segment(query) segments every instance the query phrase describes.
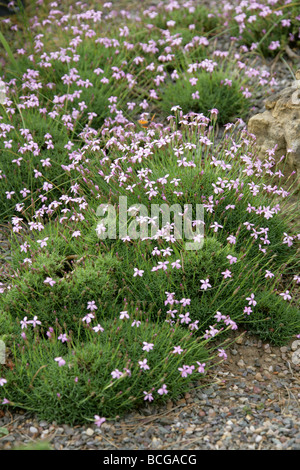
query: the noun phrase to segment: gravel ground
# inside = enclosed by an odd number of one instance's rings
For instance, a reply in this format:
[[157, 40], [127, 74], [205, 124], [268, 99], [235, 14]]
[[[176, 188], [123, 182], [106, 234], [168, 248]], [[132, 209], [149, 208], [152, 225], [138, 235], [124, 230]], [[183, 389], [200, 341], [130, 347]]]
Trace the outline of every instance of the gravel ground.
[[10, 434], [0, 438], [0, 449], [4, 450], [39, 441], [49, 442], [52, 448], [58, 450], [207, 450], [211, 449], [218, 450], [240, 449], [247, 450], [300, 450], [300, 364], [300, 357], [300, 340], [293, 341], [290, 345], [279, 348], [265, 344], [246, 331], [243, 337], [237, 337], [235, 342], [228, 351], [228, 360], [213, 370], [213, 374], [206, 378], [207, 385], [200, 389], [193, 389], [176, 403], [169, 402], [164, 406], [157, 409], [153, 406], [148, 406], [123, 418], [104, 423], [100, 429], [92, 425], [74, 427], [41, 421], [26, 414], [7, 413], [0, 418], [0, 427], [6, 427]]

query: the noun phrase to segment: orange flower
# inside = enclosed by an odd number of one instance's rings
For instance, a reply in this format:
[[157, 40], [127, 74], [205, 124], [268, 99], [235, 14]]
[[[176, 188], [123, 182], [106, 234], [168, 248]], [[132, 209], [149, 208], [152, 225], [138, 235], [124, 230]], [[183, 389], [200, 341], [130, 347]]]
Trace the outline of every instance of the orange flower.
[[[141, 119], [142, 120], [138, 120], [138, 122], [143, 128], [147, 128], [149, 124], [149, 121]], [[154, 113], [153, 117], [152, 117], [150, 122], [152, 122], [155, 116], [155, 115]]]

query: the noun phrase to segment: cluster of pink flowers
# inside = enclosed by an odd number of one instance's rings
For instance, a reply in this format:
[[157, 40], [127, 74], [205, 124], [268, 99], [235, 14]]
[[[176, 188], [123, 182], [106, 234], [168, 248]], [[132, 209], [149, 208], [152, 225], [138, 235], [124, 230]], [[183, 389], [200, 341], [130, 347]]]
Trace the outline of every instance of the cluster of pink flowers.
[[[104, 37], [97, 26], [103, 21], [113, 21], [118, 14], [110, 2], [105, 3], [102, 11], [89, 9], [80, 2], [75, 5], [74, 15], [65, 14], [56, 2], [52, 2], [48, 18], [42, 21], [36, 17], [32, 19], [33, 52], [28, 54], [27, 45], [17, 50], [17, 56], [27, 55], [30, 65], [19, 81], [13, 78], [6, 82], [5, 114], [0, 116], [0, 134], [4, 148], [11, 152], [11, 166], [16, 172], [25, 171], [34, 156], [34, 163], [29, 176], [39, 186], [34, 195], [24, 182], [19, 190], [12, 189], [7, 177], [0, 169], [0, 181], [7, 199], [16, 210], [11, 219], [12, 233], [20, 238], [21, 270], [30, 270], [35, 260], [35, 252], [46, 254], [51, 248], [52, 237], [47, 231], [47, 219], [57, 220], [70, 236], [65, 243], [80, 243], [93, 211], [90, 199], [108, 203], [113, 192], [156, 203], [185, 200], [189, 175], [199, 167], [199, 179], [205, 174], [205, 164], [217, 175], [210, 189], [211, 193], [194, 195], [203, 205], [209, 224], [192, 217], [190, 221], [193, 228], [203, 223], [209, 236], [219, 241], [225, 233], [226, 257], [222, 286], [235, 280], [235, 269], [244, 258], [235, 251], [241, 230], [247, 231], [247, 241], [256, 251], [259, 261], [273, 249], [268, 221], [279, 214], [281, 207], [279, 201], [289, 197], [289, 192], [278, 184], [262, 182], [264, 175], [280, 180], [283, 176], [274, 158], [275, 149], [269, 149], [263, 163], [252, 154], [252, 140], [247, 132], [242, 132], [240, 140], [228, 136], [224, 153], [212, 155], [213, 142], [212, 125], [218, 118], [218, 109], [212, 109], [209, 117], [194, 113], [184, 114], [179, 106], [173, 106], [166, 125], [150, 120], [151, 112], [160, 98], [162, 86], [169, 81], [175, 82], [181, 76], [176, 68], [176, 54], [184, 52], [188, 64], [186, 72], [188, 81], [193, 88], [192, 99], [199, 100], [197, 85], [199, 72], [210, 74], [232, 61], [240, 74], [262, 86], [277, 83], [264, 68], [253, 68], [244, 58], [245, 47], [231, 56], [228, 51], [215, 50], [210, 57], [196, 62], [188, 55], [200, 46], [210, 51], [211, 42], [207, 37], [195, 35], [184, 45], [182, 34], [174, 32], [176, 21], [169, 18], [166, 29], [156, 28], [159, 38], [134, 42], [130, 28], [121, 22], [115, 38]], [[149, 274], [143, 266], [131, 266], [131, 281], [142, 283], [147, 275], [168, 277], [188, 269], [179, 255], [174, 223], [168, 222], [158, 229], [158, 217], [141, 215], [137, 203], [127, 211], [140, 226], [148, 228], [142, 240], [155, 243], [149, 258]], [[150, 88], [139, 103], [134, 92], [124, 106], [118, 96], [111, 95], [106, 97], [107, 114], [100, 129], [92, 126], [98, 115], [92, 104], [83, 99], [86, 90], [96, 90], [107, 85], [112, 89], [122, 83], [129, 92], [138, 89], [139, 77], [149, 76]], [[183, 290], [180, 296], [167, 291], [165, 295], [166, 319], [171, 331], [176, 323], [191, 335], [200, 328], [199, 321], [191, 317], [191, 293]], [[223, 14], [225, 18], [233, 15], [241, 33], [258, 18], [281, 14], [276, 0], [267, 4], [245, 0], [238, 6], [225, 1]], [[52, 131], [43, 135], [40, 142], [31, 128], [14, 126], [14, 117], [22, 112], [30, 112], [46, 123], [46, 118], [66, 132], [66, 160], [59, 165], [55, 156], [61, 145]], [[100, 50], [108, 50], [111, 58], [117, 57], [125, 51], [130, 60], [117, 61], [118, 65], [94, 64], [88, 79], [82, 71], [80, 50], [84, 41]], [[228, 315], [224, 315], [213, 306], [211, 326], [207, 321], [202, 338], [205, 343], [216, 338], [226, 329], [237, 330], [237, 323]], [[249, 192], [252, 197], [269, 196], [272, 202], [268, 205], [247, 203], [247, 219], [235, 233], [227, 232], [226, 214], [238, 214], [240, 200], [247, 200]], [[139, 360], [134, 366], [140, 375], [151, 374], [153, 369], [151, 360], [157, 348], [157, 343], [142, 341]], [[173, 0], [160, 6], [143, 10], [142, 20], [154, 21], [162, 8], [165, 15], [184, 7], [193, 14], [196, 4], [190, 0], [182, 5]], [[89, 300], [81, 323], [93, 335], [107, 333], [97, 320], [98, 300]], [[46, 27], [51, 30], [62, 29], [70, 38], [68, 45], [52, 51], [46, 46], [46, 36], [40, 32]], [[203, 272], [195, 280], [200, 296], [207, 296], [218, 289], [212, 272]], [[124, 310], [117, 312], [123, 327], [130, 323], [132, 331], [141, 331], [145, 322], [125, 304]], [[60, 196], [55, 192], [56, 184], [47, 177], [54, 166], [59, 166], [68, 180]], [[190, 365], [184, 364], [177, 368], [183, 379], [195, 373], [205, 374], [208, 364], [197, 361]], [[52, 295], [61, 283], [60, 277], [46, 272], [41, 288]], [[111, 371], [112, 384], [131, 376], [134, 370], [123, 364]], [[29, 321], [27, 315], [20, 321], [22, 338], [30, 333], [29, 324], [35, 329], [43, 324], [35, 314]], [[153, 402], [154, 391], [161, 396], [169, 394], [172, 384], [164, 384], [143, 392], [145, 401]], [[152, 163], [155, 158], [161, 159], [163, 152], [173, 162], [174, 174], [170, 175], [162, 164], [154, 173]], [[93, 157], [97, 162], [97, 179], [111, 189], [110, 196], [105, 199], [91, 171], [90, 162]], [[281, 243], [284, 248], [293, 248], [300, 240], [300, 234], [283, 232]], [[178, 344], [165, 353], [174, 360], [184, 359], [185, 350]], [[240, 316], [251, 315], [257, 303], [252, 291]], [[300, 274], [294, 274], [292, 287], [279, 294], [284, 300], [291, 301], [293, 285], [300, 284]], [[70, 334], [61, 332], [57, 337], [60, 347], [69, 346]], [[145, 125], [141, 127], [127, 118], [127, 112], [137, 113]], [[266, 282], [276, 277], [268, 264], [263, 264]], [[19, 274], [12, 278], [12, 285], [0, 283], [0, 295], [11, 289]], [[108, 230], [102, 222], [92, 229], [99, 237]], [[63, 71], [56, 84], [50, 81], [56, 68]], [[45, 333], [49, 341], [56, 339], [53, 326]], [[66, 366], [66, 360], [61, 356], [53, 358], [59, 367]], [[99, 428], [106, 420], [95, 414], [94, 422]], [[252, 88], [242, 87], [243, 95], [250, 100]], [[279, 41], [272, 41], [268, 48], [275, 51], [281, 46]], [[219, 347], [217, 355], [224, 361], [227, 357], [225, 350]], [[219, 86], [232, 87], [232, 80], [227, 77]], [[225, 199], [227, 203], [221, 215], [214, 216]], [[128, 235], [121, 240], [126, 244], [134, 243], [134, 238]], [[291, 20], [282, 18], [281, 26], [288, 29]], [[35, 211], [31, 211], [35, 197], [40, 202]], [[5, 378], [0, 378], [1, 388], [8, 382]], [[16, 30], [10, 19], [3, 22]], [[227, 124], [224, 131], [229, 132], [234, 124]], [[130, 13], [123, 11], [120, 15], [126, 19]], [[52, 98], [45, 102], [42, 96], [46, 94]], [[145, 26], [150, 32], [154, 26], [150, 23]], [[201, 235], [196, 235], [194, 241], [201, 242]], [[190, 217], [180, 210], [176, 215]], [[45, 156], [43, 151], [51, 151], [51, 156]], [[27, 213], [33, 213], [32, 220], [28, 220]], [[190, 23], [189, 32], [197, 29]], [[236, 165], [240, 168], [239, 175], [235, 171]], [[20, 101], [16, 107], [15, 94]], [[148, 232], [156, 228], [155, 235]], [[78, 182], [70, 174], [78, 176]], [[136, 23], [143, 21], [137, 16]]]

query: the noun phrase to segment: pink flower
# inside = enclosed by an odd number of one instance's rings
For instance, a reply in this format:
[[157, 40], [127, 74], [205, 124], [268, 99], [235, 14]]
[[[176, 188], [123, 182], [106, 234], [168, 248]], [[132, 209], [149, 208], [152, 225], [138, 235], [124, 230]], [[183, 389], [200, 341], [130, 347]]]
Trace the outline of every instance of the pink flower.
[[229, 259], [230, 265], [237, 262], [237, 258], [231, 255], [228, 255], [227, 257], [228, 261]]
[[91, 313], [87, 314], [84, 318], [83, 316], [82, 321], [87, 323], [88, 325], [92, 320], [93, 319], [96, 317]]
[[27, 326], [30, 322], [27, 320], [27, 316], [26, 315], [23, 319], [23, 320], [20, 321], [21, 327], [21, 329], [27, 328]]
[[209, 278], [205, 279], [207, 280], [200, 280], [201, 284], [202, 282], [201, 287], [201, 289], [207, 290], [208, 287], [212, 287], [210, 283], [209, 282]]
[[181, 319], [180, 323], [182, 323], [187, 324], [191, 322], [191, 320], [189, 316], [190, 315], [188, 311], [186, 314], [180, 314], [179, 316]]
[[117, 369], [115, 369], [111, 374], [114, 379], [120, 379], [118, 378], [122, 377], [123, 373]]
[[197, 361], [198, 366], [199, 366], [197, 370], [199, 373], [204, 373], [205, 371], [205, 369], [206, 363], [201, 363]]
[[228, 326], [230, 326], [232, 330], [234, 330], [238, 329], [238, 327], [236, 323], [233, 320], [232, 321], [228, 315], [224, 320], [224, 323]]
[[217, 117], [217, 116], [219, 113], [218, 109], [214, 108], [210, 110], [211, 116], [213, 117]]
[[191, 299], [183, 298], [180, 300], [180, 302], [184, 307], [188, 305], [190, 305]]
[[293, 280], [297, 282], [298, 285], [300, 282], [300, 276], [299, 275], [295, 275], [293, 279]]
[[175, 269], [180, 269], [181, 267], [180, 260], [176, 260], [176, 261], [171, 263], [172, 268], [174, 269], [177, 268]]
[[156, 392], [161, 395], [165, 394], [169, 394], [168, 393], [167, 387], [164, 383], [161, 388]]
[[283, 244], [288, 244], [288, 245], [290, 248], [293, 244], [293, 237], [290, 236], [286, 233], [284, 233], [285, 236], [283, 240]]
[[150, 402], [154, 400], [154, 399], [151, 392], [147, 392], [145, 391], [143, 392], [145, 396], [144, 399], [146, 401], [148, 400]]
[[177, 369], [181, 372], [181, 376], [184, 378], [188, 376], [188, 375], [187, 371], [186, 366], [181, 367], [183, 368], [179, 368]]
[[124, 370], [124, 374], [130, 377], [131, 377], [131, 371], [129, 369], [125, 368], [122, 370]]
[[275, 50], [279, 48], [280, 48], [280, 41], [272, 41], [268, 47], [271, 50]]
[[7, 380], [3, 378], [0, 378], [0, 386], [5, 386], [3, 385], [7, 383]]
[[189, 374], [193, 374], [192, 373], [195, 368], [195, 366], [193, 365], [191, 366], [185, 365], [184, 364], [182, 368], [178, 368], [178, 369], [181, 373], [182, 378], [183, 377], [187, 377]]
[[68, 341], [67, 335], [65, 334], [61, 334], [58, 336], [58, 340], [61, 340], [62, 343], [64, 343]]
[[270, 278], [274, 277], [274, 275], [271, 271], [267, 270], [266, 269], [266, 273], [265, 278]]
[[189, 80], [191, 85], [194, 86], [197, 84], [198, 79], [194, 77], [190, 79]]
[[129, 315], [127, 311], [121, 311], [120, 314], [119, 318], [123, 320], [124, 318], [129, 319]]
[[198, 330], [198, 325], [199, 321], [197, 320], [195, 321], [189, 325], [189, 328], [192, 332], [195, 328], [195, 330]]
[[138, 268], [134, 268], [134, 272], [133, 277], [139, 276], [142, 277], [144, 272], [144, 270], [139, 270]]
[[249, 296], [251, 297], [248, 297], [245, 299], [249, 301], [248, 304], [251, 305], [255, 306], [257, 303], [254, 299], [254, 297], [255, 297], [253, 293]]
[[252, 312], [252, 310], [250, 306], [247, 307], [247, 305], [244, 309], [244, 313], [248, 315], [250, 315]]
[[204, 337], [205, 339], [209, 339], [210, 337], [214, 337], [220, 330], [217, 329], [212, 326], [209, 326], [210, 330], [205, 330], [205, 334]]
[[45, 281], [43, 282], [46, 284], [48, 284], [52, 287], [55, 283], [56, 285], [56, 281], [54, 281], [51, 277], [47, 277]]
[[102, 334], [103, 331], [104, 333], [104, 328], [99, 324], [97, 326], [93, 327], [93, 329], [97, 334], [100, 330]]
[[142, 349], [148, 352], [153, 349], [154, 345], [155, 344], [151, 343], [143, 342], [143, 346], [144, 345]]
[[232, 274], [230, 270], [226, 269], [225, 271], [221, 273], [224, 277], [224, 279], [229, 278], [227, 277], [231, 278], [232, 276]]
[[236, 242], [236, 237], [232, 235], [231, 234], [228, 238], [227, 236], [227, 241], [231, 244], [235, 244]]
[[226, 318], [225, 316], [220, 313], [222, 312], [217, 311], [216, 315], [214, 317], [218, 322], [225, 319]]
[[76, 238], [80, 236], [81, 236], [81, 232], [78, 230], [76, 231], [74, 231], [72, 235], [72, 237]]
[[44, 248], [42, 247], [47, 246], [47, 240], [50, 238], [48, 237], [44, 238], [46, 239], [41, 240], [37, 240], [37, 243], [39, 243], [41, 248]]
[[183, 350], [180, 346], [174, 346], [174, 348], [172, 352], [174, 354], [180, 354], [184, 351]]
[[163, 269], [164, 271], [167, 270], [167, 266], [169, 263], [169, 261], [164, 261], [166, 262], [158, 262], [157, 270], [158, 269]]
[[291, 300], [292, 297], [290, 296], [289, 291], [290, 290], [286, 290], [286, 292], [278, 294], [284, 298], [284, 300]]
[[216, 222], [213, 223], [215, 224], [213, 224], [209, 227], [214, 229], [214, 232], [218, 232], [219, 227], [220, 228], [222, 228], [224, 227]]
[[164, 301], [164, 304], [167, 305], [169, 304], [172, 305], [177, 302], [176, 301], [174, 298], [175, 294], [173, 291], [173, 293], [165, 292], [165, 293], [167, 296], [167, 300]]
[[224, 361], [225, 360], [227, 359], [227, 355], [224, 349], [218, 349], [219, 353], [218, 356], [220, 357], [224, 357]]
[[87, 309], [92, 311], [97, 310], [97, 305], [96, 307], [95, 301], [88, 301], [87, 305]]
[[32, 324], [35, 329], [36, 325], [41, 325], [41, 322], [39, 321], [37, 316], [34, 316], [33, 320], [28, 321], [28, 323]]
[[140, 366], [140, 369], [147, 370], [151, 369], [150, 368], [147, 363], [147, 359], [142, 360], [144, 361], [140, 361], [138, 362]]
[[61, 367], [65, 365], [66, 363], [66, 362], [63, 358], [59, 357], [58, 357], [54, 359], [56, 360], [54, 361], [58, 362], [58, 366]]

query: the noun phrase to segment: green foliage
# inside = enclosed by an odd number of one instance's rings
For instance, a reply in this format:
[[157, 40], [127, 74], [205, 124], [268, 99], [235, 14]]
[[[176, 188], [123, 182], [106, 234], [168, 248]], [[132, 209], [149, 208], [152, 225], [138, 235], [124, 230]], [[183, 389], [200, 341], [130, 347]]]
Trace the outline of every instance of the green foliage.
[[[155, 324], [146, 321], [141, 328], [131, 327], [131, 321], [116, 320], [112, 322], [106, 320], [102, 322], [104, 332], [97, 334], [91, 332], [89, 342], [63, 345], [55, 339], [48, 341], [36, 337], [32, 344], [27, 343], [14, 350], [15, 369], [4, 372], [9, 382], [5, 388], [5, 397], [17, 406], [37, 413], [40, 419], [52, 420], [72, 424], [88, 420], [96, 414], [110, 418], [123, 414], [134, 406], [141, 406], [144, 402], [145, 392], [152, 392], [156, 402], [162, 402], [176, 397], [189, 389], [190, 378], [181, 378], [177, 368], [185, 364], [208, 361], [208, 354], [201, 344], [179, 327], [172, 329], [166, 324]], [[124, 373], [126, 368], [131, 372], [118, 379], [113, 379], [110, 373], [116, 369]], [[146, 358], [151, 370], [141, 370], [138, 362]], [[167, 384], [168, 394], [161, 396], [156, 392], [163, 384]], [[148, 352], [142, 350], [144, 341], [154, 344], [153, 350]], [[60, 368], [54, 358], [63, 357], [67, 364]], [[175, 346], [181, 346], [184, 351], [181, 355], [171, 353]]]
[[[24, 187], [31, 192], [25, 199], [26, 215], [30, 216], [42, 205], [39, 197], [42, 191], [43, 182], [50, 181], [54, 187], [50, 192], [46, 191], [48, 199], [54, 200], [63, 194], [69, 186], [70, 178], [74, 181], [78, 178], [78, 172], [70, 170], [67, 174], [61, 167], [70, 164], [70, 154], [84, 145], [84, 139], [80, 134], [88, 123], [92, 125], [96, 133], [103, 124], [105, 118], [110, 114], [108, 98], [112, 95], [112, 83], [114, 83], [113, 94], [118, 101], [118, 109], [122, 109], [127, 101], [131, 91], [128, 81], [130, 66], [127, 62], [128, 54], [124, 53], [116, 54], [115, 48], [100, 47], [92, 40], [84, 42], [78, 49], [80, 60], [71, 67], [66, 63], [53, 59], [49, 68], [34, 66], [27, 57], [21, 57], [18, 61], [18, 69], [11, 63], [6, 72], [5, 78], [8, 82], [11, 78], [16, 84], [11, 86], [7, 92], [8, 106], [0, 105], [0, 124], [12, 126], [11, 130], [3, 132], [0, 144], [0, 220], [6, 219], [14, 213], [15, 204], [24, 202], [24, 198], [20, 192]], [[24, 107], [24, 103], [30, 101], [31, 90], [25, 89], [26, 97], [21, 83], [27, 83], [26, 75], [34, 70], [38, 90], [37, 99], [32, 100], [33, 104]], [[76, 78], [70, 85], [63, 79], [72, 72]], [[89, 80], [92, 86], [76, 85], [79, 79], [83, 81]], [[120, 70], [120, 77], [113, 76], [115, 68]], [[22, 129], [27, 129], [31, 132], [28, 137], [22, 133]], [[50, 159], [51, 166], [44, 165], [42, 160]], [[85, 106], [78, 111], [78, 102], [84, 102]], [[71, 95], [79, 89], [80, 94], [75, 98]], [[22, 154], [18, 151], [20, 147], [27, 148]], [[15, 191], [13, 195], [8, 199], [7, 192]], [[57, 97], [62, 98], [62, 104], [57, 102]], [[54, 117], [49, 116], [50, 111], [56, 113]], [[52, 138], [45, 138], [45, 134], [50, 134]], [[88, 114], [92, 112], [97, 114], [92, 117]], [[22, 158], [18, 165], [15, 160]], [[105, 77], [109, 83], [101, 81]], [[99, 74], [95, 73], [96, 68], [100, 70]], [[10, 147], [5, 143], [11, 140]], [[34, 170], [42, 174], [37, 176]], [[40, 109], [46, 111], [41, 114]]]
[[[44, 181], [50, 181], [53, 187], [50, 192], [46, 191], [52, 199], [59, 198], [70, 185], [65, 173], [60, 166], [69, 164], [69, 151], [65, 147], [71, 137], [66, 128], [58, 121], [54, 121], [46, 115], [42, 116], [36, 110], [26, 109], [16, 113], [12, 120], [15, 130], [7, 136], [7, 140], [12, 139], [12, 148], [6, 148], [4, 140], [0, 141], [0, 170], [4, 176], [0, 181], [0, 198], [1, 204], [0, 215], [1, 221], [14, 213], [15, 204], [20, 203], [24, 204], [27, 209], [26, 213], [28, 217], [42, 204], [39, 198]], [[22, 156], [16, 152], [20, 146], [28, 145], [26, 140], [20, 133], [20, 128], [25, 128], [30, 129], [33, 141], [43, 150], [35, 154], [33, 151], [26, 151]], [[44, 136], [48, 133], [51, 134], [55, 150], [51, 148], [47, 149]], [[42, 160], [51, 159], [51, 167], [43, 166]], [[30, 191], [25, 198], [20, 192], [25, 188]], [[15, 191], [11, 198], [7, 198], [7, 192]], [[36, 177], [34, 170], [40, 172], [43, 176]], [[72, 171], [71, 174], [73, 178], [77, 178], [78, 174]], [[12, 161], [21, 158], [20, 165]], [[4, 118], [8, 117], [4, 111]], [[76, 143], [72, 150], [76, 150]]]
[[[84, 24], [81, 32], [67, 18], [65, 28], [55, 19], [54, 26], [43, 28], [43, 45], [36, 44], [39, 25], [31, 32], [28, 20], [24, 33], [27, 54], [18, 53], [18, 62], [3, 35], [0, 40], [8, 55], [3, 77], [7, 84], [8, 102], [0, 109], [0, 217], [2, 222], [13, 214], [21, 217], [13, 221], [11, 257], [0, 291], [0, 338], [7, 346], [9, 365], [0, 365], [0, 376], [8, 380], [1, 388], [1, 399], [10, 400], [8, 405], [37, 413], [40, 418], [73, 424], [89, 421], [97, 414], [110, 419], [145, 403], [145, 395], [152, 393], [157, 403], [177, 398], [198, 380], [197, 362], [209, 364], [218, 355], [207, 333], [208, 328], [227, 334], [235, 322], [276, 345], [284, 343], [300, 331], [300, 311], [294, 300], [291, 307], [279, 294], [294, 286], [290, 273], [299, 272], [298, 239], [290, 225], [292, 217], [286, 209], [281, 215], [277, 202], [284, 193], [276, 178], [276, 167], [269, 158], [265, 166], [258, 162], [251, 136], [234, 128], [225, 134], [217, 146], [214, 141], [216, 126], [246, 116], [250, 105], [246, 64], [236, 62], [243, 57], [211, 50], [206, 40], [223, 27], [220, 13], [212, 13], [198, 2], [180, 5], [175, 2], [170, 12], [160, 5], [156, 16], [145, 10], [143, 20], [118, 16], [110, 30], [111, 22], [102, 21], [97, 25]], [[163, 236], [152, 240], [99, 239], [95, 231], [99, 220], [96, 214], [99, 203], [114, 205], [118, 217], [118, 197], [128, 195], [128, 207], [142, 202], [149, 210], [151, 204], [205, 204], [205, 239], [201, 251], [187, 251], [184, 238], [169, 245]], [[250, 47], [254, 41], [266, 55], [272, 41], [280, 40], [282, 48], [287, 42], [288, 33], [298, 34], [295, 4], [280, 5], [284, 14], [259, 16], [256, 21], [247, 22], [241, 37]], [[137, 114], [143, 110], [168, 116], [177, 104], [182, 108], [162, 125], [153, 120], [145, 130], [126, 119], [138, 120]], [[192, 376], [182, 377], [178, 370], [185, 364], [196, 366]], [[249, 316], [245, 311], [251, 294], [257, 302]], [[28, 226], [29, 219], [39, 221], [44, 228], [41, 232]], [[291, 15], [291, 27], [277, 26], [280, 20]], [[142, 371], [139, 362], [148, 359], [149, 371]], [[290, 248], [283, 238], [292, 232], [293, 244]], [[168, 395], [159, 395], [158, 389], [167, 384]], [[111, 373], [117, 369], [122, 372], [122, 378], [114, 379]], [[188, 309], [191, 318], [189, 327], [183, 318]], [[144, 343], [153, 343], [153, 350], [145, 352]], [[90, 318], [89, 301], [97, 305]], [[15, 213], [15, 203], [21, 203], [23, 210]], [[235, 19], [229, 25], [238, 36]], [[67, 363], [60, 368], [56, 358], [62, 358]], [[175, 346], [183, 348], [181, 354], [172, 353]], [[180, 77], [174, 82], [171, 78], [175, 69]], [[219, 111], [217, 120], [210, 111], [215, 108]], [[132, 114], [128, 102], [137, 105]], [[161, 250], [161, 255], [153, 254], [155, 246]], [[211, 117], [193, 117], [195, 112]], [[42, 165], [48, 159], [52, 162], [50, 167]], [[197, 84], [191, 85], [190, 78], [197, 78]], [[272, 272], [273, 278], [266, 277], [267, 270]], [[174, 302], [165, 299], [174, 294]], [[166, 269], [156, 269], [164, 262]], [[21, 158], [19, 167], [13, 160]], [[122, 319], [121, 311], [130, 315]], [[172, 245], [171, 253], [163, 252]], [[211, 285], [203, 289], [205, 280]]]
[[[191, 41], [195, 34], [200, 35], [214, 35], [221, 25], [221, 20], [217, 13], [213, 13], [206, 7], [202, 5], [194, 5], [196, 6], [187, 7], [181, 6], [180, 9], [175, 9], [171, 11], [159, 11], [158, 15], [151, 19], [151, 23], [157, 27], [164, 30], [168, 29], [167, 21], [175, 21], [174, 25], [170, 26], [170, 30], [173, 35], [179, 34], [183, 38], [182, 45], [184, 46]], [[190, 27], [190, 25], [194, 25], [194, 27]]]
[[[99, 319], [109, 315], [109, 312], [115, 312], [114, 308], [118, 297], [118, 287], [114, 278], [115, 269], [121, 270], [120, 263], [110, 255], [97, 257], [83, 261], [79, 264], [70, 262], [67, 258], [60, 258], [55, 251], [51, 253], [37, 253], [37, 260], [31, 265], [30, 269], [26, 270], [13, 288], [7, 291], [6, 297], [1, 296], [0, 305], [3, 310], [9, 313], [12, 317], [20, 320], [26, 315], [31, 318], [36, 315], [42, 322], [45, 328], [52, 326], [55, 319], [67, 331], [72, 330], [76, 332], [80, 324], [79, 319], [87, 314], [87, 301], [95, 300], [99, 308]], [[57, 283], [52, 287], [44, 282], [49, 276]]]
[[25, 445], [24, 446], [16, 447], [12, 450], [21, 451], [48, 451], [53, 450], [51, 444], [45, 441], [40, 441]]
[[[299, 14], [300, 3], [297, 1], [293, 1], [289, 4], [283, 1], [276, 2], [276, 6], [265, 16], [261, 14], [261, 10], [252, 9], [243, 11], [245, 18], [244, 22], [245, 26], [241, 34], [236, 21], [233, 17], [230, 22], [231, 34], [238, 37], [240, 44], [251, 48], [252, 44], [256, 45], [255, 50], [266, 57], [270, 56], [277, 55], [279, 51], [284, 51], [285, 46], [288, 45], [292, 48], [300, 45], [299, 32], [300, 23]], [[272, 43], [276, 43], [278, 40], [281, 46], [273, 48]], [[249, 21], [249, 17], [255, 17], [255, 19]], [[283, 23], [288, 20], [288, 23]]]
[[289, 305], [287, 301], [277, 294], [264, 291], [258, 293], [257, 299], [257, 304], [255, 307], [255, 317], [254, 321], [250, 321], [249, 324], [245, 323], [245, 326], [260, 337], [264, 341], [269, 342], [277, 346], [283, 345], [299, 332], [300, 324], [300, 311], [298, 307]]
[[3, 427], [0, 427], [0, 437], [2, 437], [8, 435], [9, 433], [8, 429]]

